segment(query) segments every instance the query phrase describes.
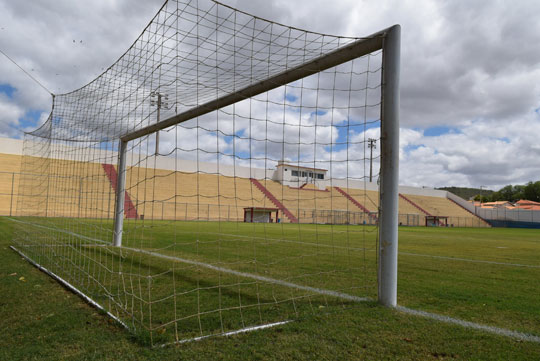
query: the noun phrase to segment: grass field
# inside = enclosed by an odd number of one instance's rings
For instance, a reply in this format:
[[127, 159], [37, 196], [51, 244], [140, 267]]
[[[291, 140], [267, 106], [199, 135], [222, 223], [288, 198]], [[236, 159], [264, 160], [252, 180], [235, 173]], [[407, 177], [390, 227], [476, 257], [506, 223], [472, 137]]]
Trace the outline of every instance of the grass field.
[[[282, 326], [230, 337], [219, 337], [161, 349], [148, 349], [144, 340], [125, 331], [9, 250], [14, 222], [0, 217], [0, 230], [3, 254], [0, 269], [3, 294], [2, 305], [2, 329], [8, 332], [1, 342], [0, 359], [147, 359], [415, 359], [539, 359], [540, 344], [485, 333], [405, 314], [377, 306], [374, 302], [352, 302], [275, 285], [254, 289], [256, 283], [222, 275], [221, 285], [234, 285], [234, 290], [207, 286], [208, 295], [198, 292], [199, 303], [208, 307], [206, 320], [181, 323], [187, 327], [202, 325], [210, 333], [223, 322], [232, 329], [241, 325], [287, 319], [298, 320]], [[399, 280], [398, 303], [403, 306], [540, 336], [540, 234], [539, 230], [480, 229], [400, 228]], [[177, 222], [173, 224], [154, 222], [145, 227], [127, 223], [125, 245], [139, 247], [142, 239], [147, 249], [158, 249], [160, 253], [223, 265], [242, 272], [262, 274], [312, 287], [341, 291], [360, 297], [376, 298], [376, 270], [375, 231], [370, 227], [313, 225], [253, 225], [230, 223]], [[137, 260], [138, 253], [121, 255], [133, 269], [157, 276], [160, 268], [176, 267], [174, 273], [184, 277], [181, 281], [174, 279], [176, 293], [185, 295], [188, 304], [193, 304], [195, 294], [181, 290], [192, 282], [211, 281], [217, 275], [201, 275], [198, 269], [168, 261]], [[70, 230], [91, 238], [110, 240], [109, 224], [78, 221]], [[98, 247], [79, 247], [111, 267], [120, 264], [110, 252]], [[169, 302], [159, 295], [160, 289], [170, 289], [170, 276], [155, 277], [153, 299], [157, 305]], [[81, 263], [75, 262], [78, 267], [93, 268], [80, 251]], [[162, 326], [164, 335], [174, 334], [173, 324]], [[176, 313], [194, 314], [184, 306], [176, 306]], [[259, 268], [253, 270], [254, 264], [245, 261], [256, 254]], [[216, 323], [217, 309], [227, 310], [230, 315], [220, 314], [221, 321]], [[231, 306], [239, 302], [245, 307], [242, 314]], [[250, 304], [264, 306], [254, 312], [248, 312]], [[269, 298], [283, 301], [265, 304], [262, 300]], [[92, 293], [95, 288], [88, 282], [85, 292]], [[159, 326], [159, 313], [154, 315], [158, 332]], [[251, 294], [259, 295], [257, 301], [246, 297]], [[219, 305], [211, 304], [211, 299], [223, 302]], [[197, 234], [199, 242], [193, 242], [193, 234]], [[170, 247], [170, 239], [175, 239], [175, 247]], [[54, 226], [54, 220], [47, 220], [49, 226]], [[74, 242], [68, 236], [62, 242]], [[76, 273], [71, 275], [73, 282], [78, 278]]]

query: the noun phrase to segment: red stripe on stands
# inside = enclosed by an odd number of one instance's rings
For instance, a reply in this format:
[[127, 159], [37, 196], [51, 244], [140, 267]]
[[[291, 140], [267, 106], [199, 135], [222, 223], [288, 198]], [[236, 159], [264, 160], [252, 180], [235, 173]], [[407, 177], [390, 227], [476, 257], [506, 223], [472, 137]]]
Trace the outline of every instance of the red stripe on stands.
[[281, 210], [290, 221], [292, 223], [298, 223], [298, 219], [275, 197], [269, 190], [256, 179], [250, 177], [250, 181], [280, 210]]
[[373, 214], [365, 207], [340, 187], [334, 186], [335, 189], [344, 196], [350, 201], [357, 207], [366, 213], [375, 220], [377, 220], [377, 216]]
[[[133, 219], [137, 219], [138, 217], [136, 208], [131, 200], [129, 195], [126, 190], [125, 195], [124, 213], [126, 218]], [[111, 185], [115, 192], [117, 191], [117, 178], [118, 174], [114, 166], [110, 164], [103, 163], [102, 166], [111, 184]]]
[[403, 195], [404, 194], [399, 193], [399, 196], [403, 199], [408, 202], [416, 208], [422, 212], [426, 215], [429, 216], [434, 216], [428, 212], [417, 204], [408, 198]]

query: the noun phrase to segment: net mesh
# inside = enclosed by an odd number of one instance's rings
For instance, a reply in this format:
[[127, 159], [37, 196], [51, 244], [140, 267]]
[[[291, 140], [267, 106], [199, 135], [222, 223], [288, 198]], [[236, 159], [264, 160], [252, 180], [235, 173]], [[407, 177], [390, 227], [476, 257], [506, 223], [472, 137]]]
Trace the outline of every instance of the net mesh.
[[335, 309], [377, 295], [377, 241], [379, 155], [378, 146], [380, 139], [381, 76], [382, 52], [378, 51], [356, 59], [303, 78], [219, 108], [205, 109], [204, 114], [153, 133], [143, 134], [128, 142], [122, 247], [113, 247], [115, 195], [118, 184], [118, 147], [121, 138], [245, 89], [359, 40], [314, 33], [267, 21], [213, 1], [171, 1], [167, 1], [129, 50], [98, 78], [76, 91], [54, 96], [51, 116], [42, 127], [26, 135], [18, 201], [16, 243], [21, 251], [83, 292], [153, 344], [174, 342], [291, 319], [324, 309]]

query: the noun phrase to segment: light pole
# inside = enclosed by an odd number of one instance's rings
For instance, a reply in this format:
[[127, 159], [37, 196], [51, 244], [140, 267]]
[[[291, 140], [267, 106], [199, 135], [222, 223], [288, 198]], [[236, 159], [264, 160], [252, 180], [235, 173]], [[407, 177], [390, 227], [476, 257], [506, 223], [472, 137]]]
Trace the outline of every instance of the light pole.
[[376, 142], [377, 140], [373, 138], [369, 138], [368, 141], [368, 146], [370, 149], [370, 174], [369, 181], [372, 182], [372, 171], [373, 149], [376, 149]]
[[[161, 122], [160, 121], [160, 111], [162, 107], [166, 109], [168, 108], [168, 95], [159, 93], [160, 92], [151, 92], [150, 94], [151, 98], [150, 103], [151, 106], [157, 106], [157, 123]], [[160, 130], [156, 131], [156, 140], [155, 155], [157, 156], [159, 153], [159, 131]]]

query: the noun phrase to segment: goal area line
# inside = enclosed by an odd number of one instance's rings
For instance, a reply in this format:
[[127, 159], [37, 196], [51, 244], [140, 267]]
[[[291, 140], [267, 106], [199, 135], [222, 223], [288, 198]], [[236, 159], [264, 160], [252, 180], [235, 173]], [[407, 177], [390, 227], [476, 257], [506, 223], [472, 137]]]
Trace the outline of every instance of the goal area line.
[[[117, 317], [105, 309], [98, 303], [67, 281], [53, 272], [35, 262], [14, 246], [10, 246], [10, 248], [31, 264], [57, 281], [65, 287], [79, 296], [90, 305], [105, 313], [105, 314], [118, 323], [125, 329], [130, 330], [129, 326], [128, 326]], [[214, 337], [227, 337], [240, 334], [265, 329], [282, 325], [292, 322], [291, 320], [277, 322], [243, 328], [238, 330], [221, 333], [202, 336], [180, 340], [175, 342], [167, 343], [153, 346], [154, 348], [171, 346], [177, 344], [182, 344], [199, 341]]]
[[104, 308], [98, 303], [67, 281], [53, 272], [34, 261], [14, 246], [10, 246], [10, 248], [31, 264], [54, 279], [67, 288], [79, 296], [85, 301], [92, 306], [103, 312], [112, 319], [120, 324], [124, 328], [128, 330], [130, 329], [126, 324], [113, 314], [108, 311]]
[[160, 347], [161, 348], [174, 345], [200, 341], [210, 338], [217, 337], [227, 337], [239, 334], [260, 330], [275, 327], [293, 322], [292, 320], [283, 321], [265, 324], [257, 326], [248, 327], [233, 331], [196, 337], [158, 345], [154, 346], [155, 348]]
[[[462, 320], [434, 313], [413, 309], [397, 305], [396, 310], [403, 313], [430, 319], [441, 322], [460, 326], [466, 328], [478, 330], [493, 334], [535, 343], [540, 343], [540, 336], [533, 335], [507, 329], [490, 326]], [[32, 260], [14, 246], [9, 247], [31, 264], [56, 280], [76, 294], [92, 306], [102, 311], [108, 316], [120, 324], [124, 328], [129, 330], [129, 327], [123, 322], [96, 302], [65, 280]], [[291, 320], [278, 322], [244, 328], [234, 331], [185, 339], [174, 342], [154, 346], [157, 347], [165, 347], [178, 344], [200, 341], [213, 337], [226, 337], [235, 335], [264, 329], [282, 325], [292, 322]], [[362, 298], [361, 301], [373, 301], [368, 298]], [[354, 299], [360, 301], [359, 296]]]
[[[536, 265], [483, 260], [470, 259], [466, 258], [436, 255], [408, 252], [398, 251], [398, 255], [439, 259], [451, 261], [456, 261], [481, 264], [498, 265], [511, 267], [534, 268], [532, 269], [540, 268], [540, 265]], [[375, 252], [376, 249], [355, 247], [346, 247], [334, 245], [321, 244], [309, 242], [298, 241], [274, 238], [250, 237], [256, 239], [263, 239], [278, 242], [306, 245], [336, 249], [344, 249], [361, 252]], [[49, 227], [8, 217], [4, 217], [7, 219], [16, 222], [32, 225], [36, 227], [60, 232], [82, 239], [99, 243], [105, 246], [112, 246], [111, 242], [108, 242], [69, 231], [57, 228]], [[239, 238], [247, 238], [250, 236], [237, 235], [233, 235]], [[221, 233], [221, 235], [231, 236], [233, 234]], [[208, 234], [215, 234], [213, 233], [207, 233]]]
[[[361, 297], [335, 291], [300, 285], [294, 283], [234, 270], [209, 264], [203, 262], [185, 259], [173, 256], [164, 255], [156, 252], [122, 246], [118, 248], [148, 255], [150, 256], [202, 267], [218, 272], [226, 273], [263, 282], [276, 284], [281, 286], [299, 289], [326, 296], [330, 296], [353, 302], [369, 302], [375, 300], [368, 297]], [[412, 309], [404, 306], [396, 305], [395, 310], [404, 313], [470, 329], [478, 330], [497, 335], [530, 342], [540, 343], [540, 336], [525, 333], [498, 327], [480, 324], [426, 311]], [[32, 260], [14, 246], [9, 247], [40, 270], [47, 274], [78, 295], [91, 305], [102, 311], [125, 328], [130, 329], [126, 324], [89, 297], [65, 280]], [[169, 345], [180, 344], [195, 341], [201, 341], [210, 337], [227, 336], [249, 332], [281, 325], [292, 322], [289, 320], [267, 324], [248, 327], [233, 331], [196, 337], [158, 345], [154, 347], [164, 347]], [[96, 246], [111, 245], [109, 242], [84, 236], [71, 232], [22, 221], [7, 217], [6, 218], [21, 223], [32, 224], [41, 228], [62, 232], [88, 240], [98, 241], [99, 245], [87, 245]]]
[[217, 266], [203, 262], [172, 256], [162, 254], [157, 252], [141, 249], [131, 247], [121, 246], [114, 247], [112, 244], [102, 240], [79, 235], [73, 232], [49, 227], [41, 225], [36, 225], [30, 222], [26, 222], [19, 220], [8, 218], [14, 221], [22, 223], [29, 224], [50, 230], [57, 231], [87, 240], [98, 242], [100, 245], [85, 245], [86, 247], [107, 245], [112, 248], [145, 254], [154, 257], [196, 266], [204, 268], [221, 273], [225, 273], [240, 277], [247, 278], [259, 281], [310, 292], [325, 296], [329, 296], [349, 301], [361, 302], [374, 301], [368, 297], [360, 297], [336, 291], [301, 285], [294, 283], [255, 274], [238, 271], [223, 267]]
[[512, 338], [524, 341], [527, 341], [536, 343], [540, 343], [540, 336], [525, 333], [497, 327], [480, 324], [455, 318], [425, 311], [412, 309], [410, 308], [397, 305], [396, 310], [407, 314], [430, 319], [449, 324], [458, 325], [466, 328], [484, 331], [489, 333]]

